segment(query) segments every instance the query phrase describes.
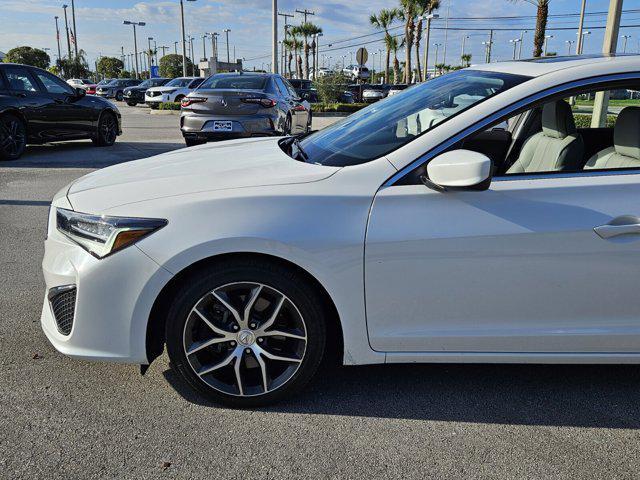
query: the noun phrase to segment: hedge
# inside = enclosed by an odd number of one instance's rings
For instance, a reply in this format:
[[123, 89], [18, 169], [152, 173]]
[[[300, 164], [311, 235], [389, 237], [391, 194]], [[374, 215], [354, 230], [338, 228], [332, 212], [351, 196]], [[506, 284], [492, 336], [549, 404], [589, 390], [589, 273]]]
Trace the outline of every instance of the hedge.
[[332, 112], [339, 112], [352, 113], [357, 111], [363, 108], [369, 104], [362, 103], [355, 103], [351, 104], [341, 103], [315, 103], [311, 104], [312, 108], [312, 112], [323, 112], [327, 113]]
[[181, 110], [181, 103], [179, 102], [166, 102], [164, 103], [160, 103], [158, 109], [161, 110]]
[[[577, 128], [590, 128], [591, 124], [592, 114], [579, 114], [575, 113], [574, 116], [575, 124]], [[616, 115], [607, 115], [606, 128], [613, 128], [617, 117]]]

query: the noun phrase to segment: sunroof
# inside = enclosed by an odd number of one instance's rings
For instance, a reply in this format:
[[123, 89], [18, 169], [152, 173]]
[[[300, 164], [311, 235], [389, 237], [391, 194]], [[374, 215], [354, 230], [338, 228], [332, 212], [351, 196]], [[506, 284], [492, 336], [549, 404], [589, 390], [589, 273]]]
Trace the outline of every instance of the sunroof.
[[561, 62], [574, 61], [582, 59], [597, 58], [603, 58], [621, 56], [629, 56], [634, 54], [604, 54], [600, 53], [600, 54], [572, 55], [574, 56], [554, 56], [534, 58], [522, 60], [522, 61], [536, 63], [556, 63]]

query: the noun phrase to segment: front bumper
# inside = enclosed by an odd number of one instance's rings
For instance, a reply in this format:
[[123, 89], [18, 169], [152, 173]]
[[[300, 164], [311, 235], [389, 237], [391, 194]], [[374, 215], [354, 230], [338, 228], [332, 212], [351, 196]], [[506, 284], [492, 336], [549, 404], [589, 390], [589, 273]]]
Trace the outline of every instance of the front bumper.
[[144, 95], [140, 93], [128, 91], [124, 93], [124, 100], [126, 101], [139, 103], [143, 103], [145, 100]]
[[98, 96], [109, 99], [109, 98], [113, 98], [115, 97], [115, 93], [112, 91], [97, 91], [96, 94]]
[[[45, 242], [45, 253], [42, 265], [46, 288], [41, 317], [42, 330], [56, 349], [64, 354], [82, 359], [144, 364], [148, 363], [146, 351], [146, 328], [152, 305], [162, 288], [172, 276], [134, 245], [103, 259], [97, 259], [56, 230], [55, 219], [55, 206], [70, 208], [66, 197], [56, 199], [49, 218], [48, 237]], [[68, 335], [63, 334], [55, 319], [49, 297], [51, 290], [63, 286], [75, 286], [76, 292], [72, 326]]]
[[144, 100], [146, 104], [152, 104], [156, 105], [160, 103], [166, 103], [171, 101], [171, 98], [170, 94], [161, 94], [161, 95], [150, 97], [152, 96], [145, 95]]
[[[219, 139], [242, 138], [257, 136], [271, 136], [277, 134], [275, 115], [258, 115], [236, 116], [208, 115], [195, 114], [189, 112], [181, 114], [180, 124], [183, 137], [188, 138], [205, 140], [208, 139]], [[214, 121], [232, 121], [232, 130], [222, 132], [214, 131]]]

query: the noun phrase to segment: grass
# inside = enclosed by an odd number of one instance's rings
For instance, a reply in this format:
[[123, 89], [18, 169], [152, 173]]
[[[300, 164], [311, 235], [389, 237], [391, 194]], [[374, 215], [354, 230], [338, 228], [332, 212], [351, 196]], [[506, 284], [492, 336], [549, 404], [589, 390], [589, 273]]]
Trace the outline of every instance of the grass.
[[[609, 106], [640, 106], [640, 99], [609, 99]], [[586, 100], [576, 99], [576, 105], [583, 106], [594, 106], [594, 100]]]
[[361, 103], [348, 104], [344, 103], [315, 103], [311, 104], [312, 108], [312, 112], [321, 112], [325, 113], [334, 112], [339, 112], [352, 113], [357, 111], [363, 108], [369, 104]]

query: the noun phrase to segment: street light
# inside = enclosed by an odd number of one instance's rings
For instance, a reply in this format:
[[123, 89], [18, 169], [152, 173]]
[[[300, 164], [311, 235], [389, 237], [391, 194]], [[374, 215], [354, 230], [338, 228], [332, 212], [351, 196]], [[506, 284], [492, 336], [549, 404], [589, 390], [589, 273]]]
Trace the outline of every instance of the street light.
[[144, 26], [147, 24], [144, 22], [134, 22], [126, 20], [122, 22], [125, 25], [132, 25], [133, 27], [134, 42], [135, 60], [136, 78], [139, 78], [139, 67], [138, 60], [137, 41], [136, 26]]
[[631, 35], [623, 35], [622, 38], [624, 39], [623, 48], [623, 53], [626, 53], [627, 43], [628, 39], [631, 38]]
[[522, 49], [522, 48], [524, 41], [524, 35], [528, 33], [528, 31], [527, 30], [523, 30], [522, 32], [521, 30], [520, 41], [518, 51], [518, 59], [521, 59]]
[[319, 69], [319, 37], [324, 36], [323, 33], [319, 33], [315, 35], [315, 58], [314, 73], [314, 77], [317, 77], [317, 73]]
[[439, 43], [435, 43], [432, 45], [436, 48], [435, 52], [434, 71], [434, 75], [436, 72], [436, 67], [438, 64], [438, 53], [439, 47], [443, 44]]
[[[187, 73], [186, 58], [187, 57], [186, 50], [185, 30], [184, 15], [184, 1], [180, 0], [181, 25], [182, 48], [183, 70], [183, 76], [187, 77]], [[197, 0], [185, 0], [188, 1], [194, 2]]]
[[545, 35], [544, 40], [544, 47], [543, 56], [547, 57], [547, 51], [548, 41], [550, 38], [554, 38], [554, 35]]
[[[438, 14], [430, 13], [432, 14], [424, 15], [418, 18], [421, 20], [426, 20], [425, 37], [424, 65], [423, 70], [423, 80], [426, 81], [428, 77], [428, 63], [430, 34], [431, 20], [440, 18]], [[388, 72], [385, 72], [385, 82], [388, 74]]]
[[151, 46], [151, 42], [153, 39], [153, 37], [148, 37], [148, 48], [149, 68], [149, 76], [151, 76], [150, 73], [151, 67], [153, 64], [152, 50]]
[[230, 63], [229, 41], [229, 32], [232, 30], [228, 29], [224, 29], [223, 31], [226, 35], [226, 40], [227, 58], [227, 63]]
[[56, 33], [57, 41], [58, 59], [60, 60], [62, 59], [61, 55], [60, 38], [60, 33], [58, 23], [59, 16], [55, 16]]
[[464, 62], [463, 58], [465, 54], [465, 47], [466, 39], [471, 38], [467, 35], [464, 35], [462, 39], [461, 58], [461, 66], [464, 66]]
[[517, 45], [521, 43], [521, 39], [519, 38], [515, 38], [517, 39], [512, 39], [508, 41], [511, 43], [513, 43], [513, 60], [517, 59], [516, 58], [516, 49]]
[[[578, 39], [579, 47], [579, 52], [576, 53], [578, 54], [582, 54], [584, 50], [584, 47], [586, 39], [586, 35], [590, 35], [592, 31], [583, 31], [581, 35], [581, 40], [580, 38]], [[580, 35], [580, 32], [577, 32], [577, 35]]]
[[572, 40], [568, 40], [564, 43], [566, 43], [568, 47], [568, 55], [571, 55], [572, 44], [576, 42]]

